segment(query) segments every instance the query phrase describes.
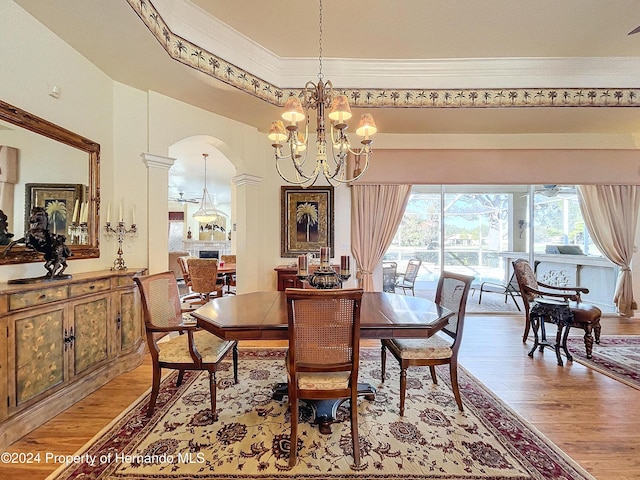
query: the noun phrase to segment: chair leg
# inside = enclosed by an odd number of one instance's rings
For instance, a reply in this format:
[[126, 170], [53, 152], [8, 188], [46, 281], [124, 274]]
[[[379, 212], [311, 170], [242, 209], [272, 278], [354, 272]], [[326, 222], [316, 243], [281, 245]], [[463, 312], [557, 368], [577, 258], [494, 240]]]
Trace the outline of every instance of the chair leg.
[[600, 321], [598, 318], [598, 323], [593, 325], [593, 333], [595, 337], [595, 342], [596, 344], [600, 344], [601, 326]]
[[215, 370], [214, 372], [213, 370], [209, 372], [210, 388], [211, 403], [211, 407], [212, 415], [215, 422], [218, 417], [217, 413], [216, 396], [216, 383], [217, 383]]
[[571, 327], [570, 326], [566, 326], [563, 334], [562, 341], [562, 348], [568, 361], [573, 361], [573, 358], [569, 351], [568, 352], [567, 341], [569, 333]]
[[161, 369], [159, 365], [155, 364], [154, 363], [153, 367], [152, 389], [146, 416], [151, 417], [153, 413], [159, 391], [160, 382], [161, 378]]
[[294, 467], [297, 462], [297, 438], [298, 416], [298, 402], [297, 395], [294, 394], [293, 396], [290, 396], [290, 404], [291, 426], [290, 445], [289, 466]]
[[184, 370], [179, 370], [178, 376], [176, 382], [176, 386], [180, 386], [182, 383], [184, 375]]
[[400, 386], [400, 416], [404, 416], [405, 404], [406, 389], [407, 377], [406, 367], [402, 366], [401, 365]]
[[459, 389], [457, 371], [457, 362], [452, 360], [450, 364], [450, 375], [452, 388], [454, 395], [458, 408], [462, 412], [463, 410], [463, 406]]
[[530, 316], [527, 313], [525, 316], [525, 327], [523, 337], [523, 342], [526, 342], [528, 337], [528, 336], [531, 326]]
[[431, 377], [434, 384], [437, 385], [437, 377], [436, 373], [435, 366], [431, 365], [430, 367], [429, 365]]
[[386, 346], [381, 341], [381, 372], [382, 380], [381, 378], [382, 383], [384, 383], [386, 374]]
[[584, 337], [584, 341], [586, 352], [586, 357], [591, 360], [592, 357], [592, 351], [594, 340], [592, 333], [592, 325], [587, 323], [584, 327], [585, 333]]
[[351, 402], [350, 408], [351, 410], [351, 430], [353, 450], [354, 462], [355, 466], [359, 466], [361, 462], [360, 454], [360, 450], [358, 428], [358, 418], [357, 389], [352, 389]]
[[234, 345], [232, 354], [233, 358], [234, 383], [238, 385], [238, 346], [237, 341], [235, 345]]

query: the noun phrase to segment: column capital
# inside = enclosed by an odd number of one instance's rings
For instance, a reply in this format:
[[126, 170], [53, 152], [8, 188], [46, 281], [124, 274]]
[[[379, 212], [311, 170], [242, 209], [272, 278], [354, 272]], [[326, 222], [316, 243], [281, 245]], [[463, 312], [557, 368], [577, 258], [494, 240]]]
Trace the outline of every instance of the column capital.
[[246, 174], [242, 174], [232, 178], [232, 182], [237, 186], [252, 185], [258, 184], [262, 182], [263, 178], [257, 176]]
[[147, 168], [155, 168], [169, 170], [174, 163], [176, 159], [174, 158], [157, 155], [149, 153], [142, 153], [141, 155], [142, 161], [146, 164]]

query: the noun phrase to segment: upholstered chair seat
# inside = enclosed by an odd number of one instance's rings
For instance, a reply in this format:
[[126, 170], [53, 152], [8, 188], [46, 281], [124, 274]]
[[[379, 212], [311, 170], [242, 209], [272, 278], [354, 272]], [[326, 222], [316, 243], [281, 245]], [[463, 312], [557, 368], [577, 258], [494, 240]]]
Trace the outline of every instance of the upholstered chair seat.
[[450, 358], [453, 352], [451, 347], [453, 342], [445, 339], [435, 334], [433, 337], [426, 339], [396, 339], [392, 341], [402, 359], [417, 359], [426, 358], [443, 359]]
[[[204, 331], [197, 331], [193, 333], [193, 342], [204, 363], [217, 363], [227, 352], [229, 348], [229, 342], [214, 336], [211, 333]], [[187, 335], [176, 335], [178, 336], [172, 337], [170, 341], [161, 343], [161, 348], [159, 354], [159, 361], [169, 363], [192, 363], [193, 361], [189, 352], [189, 341]]]

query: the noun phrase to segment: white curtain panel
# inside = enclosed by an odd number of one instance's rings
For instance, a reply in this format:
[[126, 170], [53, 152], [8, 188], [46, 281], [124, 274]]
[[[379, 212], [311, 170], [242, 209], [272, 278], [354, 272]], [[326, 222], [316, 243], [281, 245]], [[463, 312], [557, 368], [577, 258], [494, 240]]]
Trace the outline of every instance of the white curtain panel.
[[412, 187], [411, 185], [352, 185], [352, 232], [352, 251], [357, 264], [357, 277], [359, 285], [365, 291], [374, 291], [373, 272], [382, 259], [396, 233], [398, 227], [402, 220]]
[[577, 190], [580, 208], [590, 235], [601, 252], [611, 261], [621, 267], [614, 296], [614, 301], [620, 314], [630, 317], [637, 308], [633, 295], [633, 289], [632, 276], [630, 267], [634, 250], [634, 242], [640, 206], [640, 192], [637, 185], [578, 185]]

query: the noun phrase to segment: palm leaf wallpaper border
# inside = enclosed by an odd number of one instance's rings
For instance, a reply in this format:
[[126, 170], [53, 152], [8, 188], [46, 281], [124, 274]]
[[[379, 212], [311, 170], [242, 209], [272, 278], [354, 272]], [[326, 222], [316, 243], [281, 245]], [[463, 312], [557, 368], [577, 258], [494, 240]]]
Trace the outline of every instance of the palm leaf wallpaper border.
[[[597, 88], [568, 88], [562, 87], [542, 88], [426, 89], [371, 89], [351, 88], [343, 89], [334, 87], [334, 91], [347, 96], [354, 107], [369, 108], [478, 108], [567, 107], [640, 107], [640, 89], [611, 87]], [[270, 83], [172, 32], [153, 5], [150, 0], [126, 0], [171, 58], [238, 89], [276, 106], [283, 106], [289, 96], [302, 97], [303, 88], [283, 88]]]

